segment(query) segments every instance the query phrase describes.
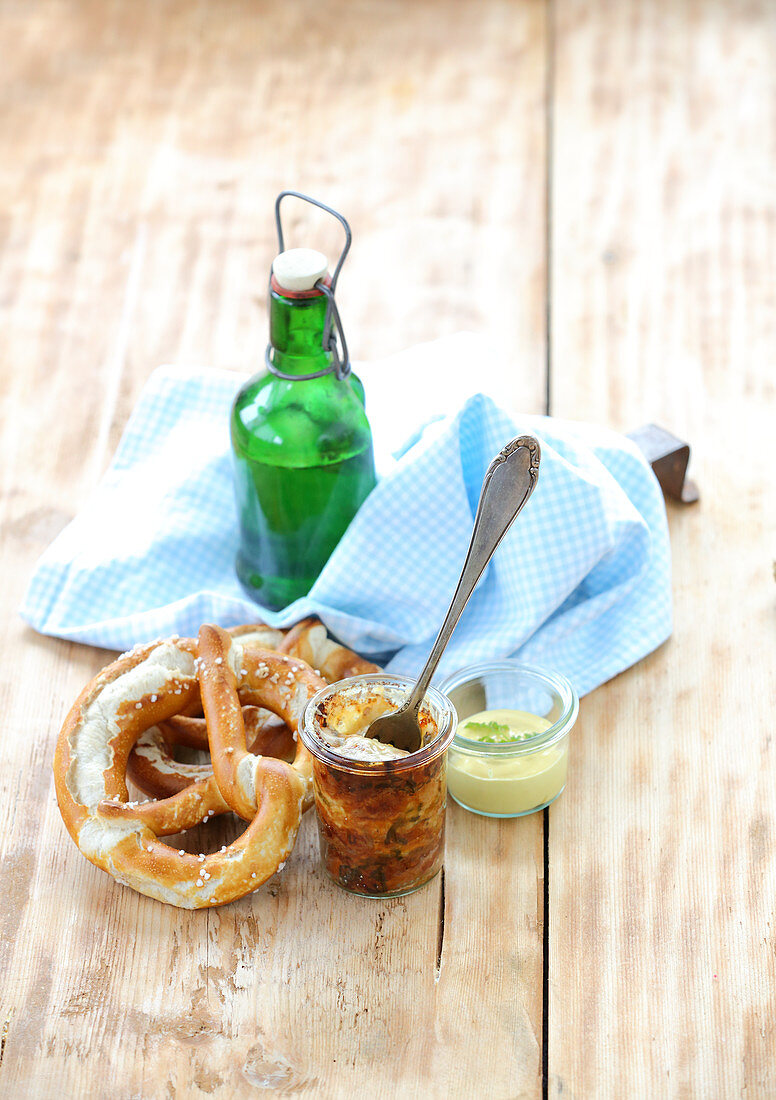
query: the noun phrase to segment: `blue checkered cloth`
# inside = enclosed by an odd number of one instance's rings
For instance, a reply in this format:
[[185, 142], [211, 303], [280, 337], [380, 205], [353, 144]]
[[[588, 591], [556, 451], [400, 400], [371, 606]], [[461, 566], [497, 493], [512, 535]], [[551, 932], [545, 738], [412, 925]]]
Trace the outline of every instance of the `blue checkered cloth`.
[[565, 672], [581, 695], [634, 663], [663, 642], [671, 632], [670, 553], [664, 504], [657, 481], [632, 442], [603, 428], [531, 415], [512, 420], [486, 393], [465, 396], [472, 371], [458, 371], [440, 400], [441, 415], [425, 427], [408, 422], [402, 367], [422, 395], [424, 383], [417, 362], [452, 358], [444, 343], [426, 354], [418, 348], [371, 373], [363, 371], [382, 476], [307, 596], [277, 613], [247, 599], [233, 572], [238, 537], [228, 433], [229, 406], [243, 378], [233, 372], [162, 367], [150, 376], [109, 469], [88, 504], [41, 556], [31, 579], [20, 614], [38, 631], [115, 650], [168, 634], [194, 635], [203, 621], [226, 626], [258, 620], [283, 628], [310, 614], [319, 616], [335, 636], [360, 653], [380, 659], [392, 672], [418, 673], [445, 614], [466, 553], [483, 476], [490, 461], [510, 438], [527, 431], [541, 439], [542, 457], [538, 487], [494, 557], [462, 617], [439, 667], [437, 679], [473, 662], [508, 657]]

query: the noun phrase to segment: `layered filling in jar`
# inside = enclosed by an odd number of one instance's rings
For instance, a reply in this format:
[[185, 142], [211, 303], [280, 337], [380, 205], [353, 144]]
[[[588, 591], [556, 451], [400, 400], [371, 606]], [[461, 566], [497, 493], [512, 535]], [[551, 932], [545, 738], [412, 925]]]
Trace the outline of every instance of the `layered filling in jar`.
[[305, 741], [313, 756], [313, 775], [323, 863], [335, 882], [354, 893], [377, 897], [395, 896], [410, 892], [433, 877], [442, 866], [446, 793], [446, 748], [450, 738], [440, 735], [440, 726], [450, 726], [454, 720], [426, 697], [419, 715], [422, 738], [421, 748], [413, 754], [365, 735], [373, 719], [398, 709], [407, 698], [407, 687], [367, 677], [343, 683], [311, 704], [312, 714], [305, 718]]

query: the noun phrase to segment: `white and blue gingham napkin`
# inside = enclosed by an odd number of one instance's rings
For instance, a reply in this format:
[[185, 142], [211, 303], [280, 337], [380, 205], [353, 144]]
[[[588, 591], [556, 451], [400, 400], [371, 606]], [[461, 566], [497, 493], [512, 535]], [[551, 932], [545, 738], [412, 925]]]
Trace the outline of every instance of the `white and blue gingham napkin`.
[[[538, 487], [493, 559], [463, 615], [439, 667], [437, 679], [469, 663], [508, 656], [565, 672], [582, 695], [640, 659], [669, 637], [671, 629], [670, 555], [664, 503], [654, 475], [632, 442], [605, 429], [538, 416], [510, 419], [486, 393], [471, 393], [474, 386], [498, 392], [481, 367], [483, 350], [467, 337], [453, 337], [358, 370], [365, 383], [381, 477], [307, 597], [274, 614], [251, 601], [240, 588], [232, 569], [238, 540], [228, 433], [229, 405], [243, 378], [230, 371], [159, 368], [148, 380], [109, 469], [88, 504], [42, 555], [33, 575], [20, 613], [39, 632], [119, 650], [162, 635], [194, 635], [203, 621], [229, 625], [258, 620], [285, 627], [310, 614], [319, 615], [332, 633], [361, 654], [383, 658], [392, 671], [410, 674], [419, 671], [444, 616], [465, 556], [483, 476], [490, 461], [510, 438], [527, 431], [540, 437], [542, 456]], [[425, 427], [407, 414], [414, 407], [439, 415]]]

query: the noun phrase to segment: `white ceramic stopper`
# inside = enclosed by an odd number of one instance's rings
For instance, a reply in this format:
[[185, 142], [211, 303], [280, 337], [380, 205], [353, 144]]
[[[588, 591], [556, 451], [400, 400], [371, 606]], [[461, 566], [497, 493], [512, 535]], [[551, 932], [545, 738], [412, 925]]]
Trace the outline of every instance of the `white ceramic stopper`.
[[308, 248], [293, 248], [280, 253], [275, 259], [272, 266], [274, 276], [281, 288], [290, 291], [304, 291], [313, 289], [317, 281], [325, 276], [328, 268], [328, 262], [324, 253]]

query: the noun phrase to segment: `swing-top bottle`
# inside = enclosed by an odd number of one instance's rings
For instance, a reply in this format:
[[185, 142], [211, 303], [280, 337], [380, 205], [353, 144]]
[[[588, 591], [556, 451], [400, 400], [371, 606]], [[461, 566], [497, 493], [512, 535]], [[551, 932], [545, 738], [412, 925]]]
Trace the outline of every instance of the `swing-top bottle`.
[[[308, 593], [363, 501], [375, 485], [372, 437], [365, 410], [363, 385], [351, 371], [324, 255], [309, 248], [282, 251], [273, 264], [269, 295], [270, 339], [267, 354], [267, 370], [251, 378], [237, 393], [230, 416], [240, 541], [235, 568], [241, 583], [253, 598], [270, 609], [280, 609]], [[341, 343], [333, 329], [336, 321]]]

